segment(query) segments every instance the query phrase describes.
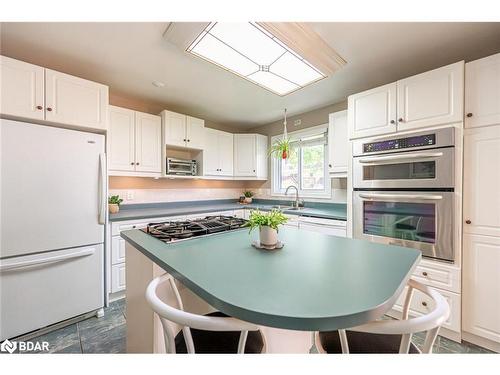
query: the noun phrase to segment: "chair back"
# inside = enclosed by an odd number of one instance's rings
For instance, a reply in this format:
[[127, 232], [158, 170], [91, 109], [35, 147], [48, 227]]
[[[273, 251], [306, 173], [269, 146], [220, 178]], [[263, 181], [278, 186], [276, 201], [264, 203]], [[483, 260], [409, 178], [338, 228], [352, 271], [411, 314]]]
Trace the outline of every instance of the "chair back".
[[[377, 334], [393, 334], [402, 335], [402, 337], [399, 349], [399, 353], [408, 353], [410, 348], [412, 334], [419, 332], [426, 332], [426, 337], [420, 353], [431, 353], [433, 345], [437, 336], [440, 327], [448, 318], [450, 314], [450, 310], [449, 305], [445, 298], [435, 290], [427, 286], [412, 279], [408, 281], [408, 289], [405, 298], [403, 307], [401, 320], [379, 320], [371, 322], [355, 327], [348, 328], [348, 330], [353, 331]], [[428, 313], [416, 317], [408, 318], [411, 301], [413, 294], [416, 289], [431, 298], [433, 302], [433, 308]], [[339, 333], [343, 353], [349, 353], [346, 331], [343, 328]], [[321, 344], [319, 340], [319, 336], [316, 332], [315, 339], [316, 347], [321, 348]]]
[[[195, 353], [195, 350], [190, 328], [194, 328], [199, 330], [216, 331], [241, 331], [238, 347], [238, 353], [244, 353], [248, 331], [256, 331], [260, 329], [257, 325], [229, 317], [215, 317], [196, 314], [184, 311], [183, 303], [173, 277], [167, 274], [157, 277], [150, 282], [146, 290], [146, 299], [153, 310], [159, 317], [161, 322], [164, 334], [165, 346], [167, 353], [175, 353], [175, 333], [169, 321], [182, 327], [182, 329], [188, 353]], [[166, 303], [158, 297], [157, 291], [158, 287], [168, 282], [177, 301], [178, 309]]]

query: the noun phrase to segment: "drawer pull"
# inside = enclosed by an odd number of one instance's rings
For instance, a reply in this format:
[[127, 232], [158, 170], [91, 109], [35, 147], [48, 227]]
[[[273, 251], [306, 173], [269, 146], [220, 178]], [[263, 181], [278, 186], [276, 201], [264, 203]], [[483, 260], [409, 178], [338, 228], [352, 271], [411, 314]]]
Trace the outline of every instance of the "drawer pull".
[[423, 301], [422, 304], [424, 307], [427, 307], [427, 302]]
[[425, 272], [422, 272], [423, 277], [424, 276], [428, 276], [428, 273], [424, 271]]

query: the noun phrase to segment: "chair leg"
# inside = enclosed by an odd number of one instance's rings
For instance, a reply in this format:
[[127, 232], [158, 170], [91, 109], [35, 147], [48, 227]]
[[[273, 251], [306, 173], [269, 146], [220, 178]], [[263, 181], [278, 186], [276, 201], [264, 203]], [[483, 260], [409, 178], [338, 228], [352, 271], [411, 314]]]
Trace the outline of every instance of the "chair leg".
[[409, 334], [403, 334], [401, 340], [399, 351], [399, 354], [408, 354], [410, 346], [412, 334], [411, 333]]
[[349, 349], [346, 332], [344, 329], [340, 329], [338, 330], [341, 344], [342, 352], [344, 354], [349, 354]]
[[248, 334], [248, 331], [241, 331], [240, 337], [238, 345], [238, 349], [237, 354], [244, 354], [245, 350], [246, 343]]
[[427, 354], [431, 354], [434, 343], [438, 334], [439, 328], [441, 327], [437, 327], [428, 331], [427, 330], [426, 336], [423, 347], [422, 348], [422, 353]]

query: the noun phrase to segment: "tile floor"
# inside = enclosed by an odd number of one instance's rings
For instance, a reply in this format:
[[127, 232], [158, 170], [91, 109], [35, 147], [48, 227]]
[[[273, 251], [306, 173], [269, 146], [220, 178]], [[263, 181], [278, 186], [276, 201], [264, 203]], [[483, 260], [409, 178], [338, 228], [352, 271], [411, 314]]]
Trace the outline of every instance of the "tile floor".
[[[104, 309], [105, 313], [104, 317], [100, 318], [93, 317], [38, 337], [31, 341], [49, 341], [49, 353], [125, 353], [126, 348], [125, 344], [126, 336], [126, 314], [125, 310], [124, 299], [120, 299], [111, 303], [109, 307]], [[433, 349], [433, 353], [492, 353], [491, 351], [466, 342], [460, 344], [440, 336], [438, 336]], [[418, 347], [422, 347], [425, 336], [422, 332], [413, 336], [412, 340]]]

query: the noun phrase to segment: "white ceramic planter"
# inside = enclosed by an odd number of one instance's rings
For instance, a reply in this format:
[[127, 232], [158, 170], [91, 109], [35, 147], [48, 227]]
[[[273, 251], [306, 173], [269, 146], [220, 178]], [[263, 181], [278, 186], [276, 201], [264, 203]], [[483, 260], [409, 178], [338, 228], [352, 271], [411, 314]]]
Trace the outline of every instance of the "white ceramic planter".
[[271, 227], [267, 226], [261, 226], [260, 229], [260, 242], [262, 245], [271, 246], [275, 246], [278, 241], [278, 233], [276, 229], [272, 229]]
[[117, 204], [108, 204], [109, 210], [110, 213], [115, 214], [113, 213], [118, 213], [119, 211], [119, 205]]
[[252, 203], [253, 199], [252, 197], [245, 197], [245, 200], [244, 200], [246, 204]]

